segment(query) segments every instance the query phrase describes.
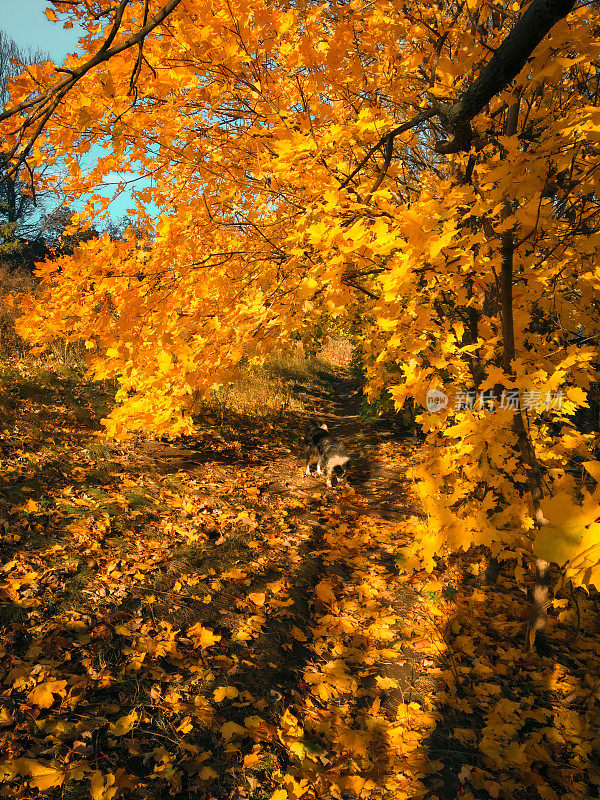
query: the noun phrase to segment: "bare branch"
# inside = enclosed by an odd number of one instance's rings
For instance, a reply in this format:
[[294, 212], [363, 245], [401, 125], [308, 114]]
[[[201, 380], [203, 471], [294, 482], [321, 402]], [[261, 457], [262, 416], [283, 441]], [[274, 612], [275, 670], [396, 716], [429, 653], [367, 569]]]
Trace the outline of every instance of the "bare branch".
[[391, 163], [393, 152], [393, 142], [394, 140], [392, 135], [388, 134], [386, 142], [386, 147], [383, 165], [367, 197], [367, 202], [375, 191], [379, 188], [384, 178]]
[[[141, 71], [142, 65], [145, 60], [143, 54], [144, 37], [142, 37], [139, 42], [138, 47], [138, 53], [136, 61], [130, 80], [129, 94], [133, 93], [135, 89]], [[142, 26], [146, 26], [149, 10], [149, 0], [145, 0], [144, 5], [144, 13]]]
[[378, 149], [386, 142], [391, 141], [397, 136], [413, 128], [434, 116], [438, 112], [434, 109], [430, 109], [420, 114], [389, 132], [383, 135], [375, 145], [370, 149], [356, 168], [343, 182], [339, 188], [341, 189], [345, 188]]

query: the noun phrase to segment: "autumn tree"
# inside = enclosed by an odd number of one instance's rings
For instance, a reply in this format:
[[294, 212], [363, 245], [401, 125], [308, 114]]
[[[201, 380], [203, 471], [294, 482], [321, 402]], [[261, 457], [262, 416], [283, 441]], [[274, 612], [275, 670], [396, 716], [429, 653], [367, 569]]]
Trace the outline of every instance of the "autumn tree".
[[[84, 3], [56, 0], [48, 16], [84, 26], [83, 51], [58, 69], [45, 62], [12, 82], [11, 107], [0, 118], [14, 176], [63, 158], [71, 171], [65, 188], [69, 196], [93, 192], [81, 220], [107, 213], [107, 199], [93, 191], [111, 171], [136, 169], [153, 181], [134, 193], [138, 226], [148, 232], [147, 240], [89, 240], [69, 256], [42, 267], [46, 291], [26, 311], [20, 330], [41, 347], [57, 335], [86, 340], [95, 377], [115, 376], [121, 385], [106, 430], [115, 437], [136, 430], [175, 435], [192, 430], [196, 400], [233, 377], [243, 355], [253, 364], [323, 315], [354, 320], [366, 367], [368, 396], [390, 391], [399, 409], [410, 398], [426, 408], [428, 391], [445, 390], [447, 406], [420, 415], [428, 446], [414, 485], [427, 514], [414, 518], [415, 544], [405, 552], [406, 563], [432, 567], [437, 553], [484, 544], [497, 557], [532, 554], [567, 565], [570, 579], [599, 584], [597, 512], [600, 474], [592, 435], [578, 432], [572, 417], [595, 379], [599, 317], [596, 250], [600, 233], [598, 200], [600, 19], [596, 5], [565, 0], [369, 3], [358, 0], [329, 3], [97, 0]], [[82, 173], [78, 156], [96, 146], [104, 149], [93, 168]], [[156, 219], [146, 210], [149, 201], [161, 210]]]
[[[22, 245], [16, 235], [27, 233], [27, 223], [31, 221], [31, 214], [35, 207], [32, 195], [27, 192], [27, 184], [13, 177], [5, 176], [0, 183], [0, 233], [3, 238], [1, 249], [3, 255], [10, 255], [21, 249]], [[13, 39], [0, 30], [0, 103], [4, 109], [9, 98], [8, 87], [9, 81], [19, 75], [23, 69], [23, 65], [31, 61], [39, 60], [36, 53], [22, 51]]]
[[[57, 245], [66, 225], [73, 214], [63, 202], [59, 181], [60, 171], [54, 170], [53, 180], [56, 191], [52, 192], [43, 191], [40, 185], [35, 182], [27, 169], [19, 176], [11, 173], [9, 164], [0, 160], [0, 235], [2, 239], [0, 246], [0, 258], [12, 266], [20, 265], [25, 267], [27, 271], [31, 270], [35, 261], [40, 261], [49, 256], [49, 245]], [[0, 30], [0, 105], [4, 110], [9, 104], [9, 84], [23, 72], [24, 65], [41, 63], [50, 57], [38, 49], [26, 49], [19, 47], [13, 39]]]

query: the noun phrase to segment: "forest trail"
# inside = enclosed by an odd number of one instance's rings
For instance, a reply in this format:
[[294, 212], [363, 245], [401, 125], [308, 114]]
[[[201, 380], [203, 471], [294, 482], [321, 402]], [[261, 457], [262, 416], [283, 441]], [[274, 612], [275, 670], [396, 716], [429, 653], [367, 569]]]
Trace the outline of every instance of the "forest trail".
[[[184, 477], [185, 485], [202, 487], [208, 540], [172, 553], [164, 576], [152, 585], [164, 591], [183, 579], [205, 581], [209, 572], [234, 577], [239, 587], [211, 590], [211, 603], [198, 608], [164, 609], [169, 620], [204, 626], [228, 642], [228, 675], [262, 712], [263, 725], [276, 727], [279, 714], [292, 720], [301, 741], [286, 742], [301, 759], [286, 757], [289, 798], [309, 787], [289, 782], [300, 780], [329, 793], [380, 789], [382, 780], [414, 797], [423, 791], [418, 775], [398, 773], [399, 745], [390, 747], [385, 730], [394, 728], [396, 738], [404, 727], [427, 732], [432, 724], [427, 696], [434, 685], [430, 673], [439, 650], [439, 635], [430, 613], [417, 603], [418, 578], [410, 585], [399, 574], [397, 561], [401, 547], [410, 541], [402, 526], [409, 514], [405, 472], [417, 453], [415, 439], [400, 435], [389, 422], [374, 419], [367, 425], [360, 420], [361, 395], [359, 384], [346, 370], [321, 373], [319, 387], [297, 384], [293, 387], [307, 412], [287, 415], [265, 426], [237, 418], [222, 440], [185, 440], [175, 443], [146, 443], [138, 456], [142, 472]], [[310, 417], [326, 423], [332, 433], [344, 441], [352, 459], [348, 487], [327, 488], [322, 476], [305, 476], [305, 434]], [[426, 748], [412, 756], [426, 774]], [[369, 712], [383, 720], [370, 732]], [[367, 772], [354, 765], [354, 759], [369, 761]], [[246, 606], [246, 620], [240, 631], [239, 609]], [[235, 509], [237, 525], [231, 525], [231, 507]]]
[[[326, 423], [331, 433], [343, 441], [351, 457], [351, 469], [347, 481], [355, 493], [355, 502], [389, 520], [399, 520], [412, 512], [406, 501], [406, 469], [418, 456], [418, 441], [384, 419], [370, 419], [369, 424], [360, 420], [362, 397], [359, 381], [346, 370], [339, 368], [332, 372], [323, 372], [322, 381], [325, 391], [295, 383], [296, 397], [309, 412], [289, 415], [273, 430], [252, 431], [251, 425], [246, 428], [246, 435], [239, 436], [239, 451], [225, 456], [210, 451], [210, 443], [199, 446], [192, 438], [173, 444], [150, 442], [143, 445], [143, 453], [159, 472], [176, 472], [183, 469], [191, 475], [201, 476], [208, 470], [220, 470], [221, 474], [235, 476], [236, 465], [242, 470], [251, 469], [248, 475], [272, 494], [306, 499], [315, 491], [326, 491], [323, 479], [314, 475], [304, 476], [305, 454], [304, 438], [310, 418]], [[278, 435], [285, 431], [285, 446], [281, 446]], [[340, 494], [335, 488], [328, 493], [333, 499]]]
[[[362, 422], [357, 384], [347, 372], [324, 370], [314, 381], [288, 380], [304, 409], [268, 419], [210, 411], [194, 439], [110, 446], [93, 434], [104, 411], [99, 389], [47, 376], [44, 383], [6, 375], [0, 526], [4, 556], [0, 576], [0, 774], [10, 795], [26, 798], [35, 788], [56, 798], [110, 800], [118, 793], [134, 800], [211, 800], [322, 800], [505, 797], [532, 800], [546, 784], [557, 797], [594, 797], [592, 755], [598, 749], [599, 661], [595, 602], [579, 599], [577, 609], [565, 602], [553, 628], [553, 642], [568, 644], [569, 657], [548, 659], [522, 650], [522, 633], [527, 607], [510, 569], [504, 569], [492, 591], [481, 582], [481, 553], [440, 561], [431, 574], [406, 567], [406, 553], [414, 541], [410, 522], [420, 512], [410, 502], [408, 469], [421, 457], [417, 443], [383, 420]], [[323, 420], [347, 445], [353, 460], [349, 488], [327, 488], [322, 477], [304, 475], [304, 433], [309, 416]]]

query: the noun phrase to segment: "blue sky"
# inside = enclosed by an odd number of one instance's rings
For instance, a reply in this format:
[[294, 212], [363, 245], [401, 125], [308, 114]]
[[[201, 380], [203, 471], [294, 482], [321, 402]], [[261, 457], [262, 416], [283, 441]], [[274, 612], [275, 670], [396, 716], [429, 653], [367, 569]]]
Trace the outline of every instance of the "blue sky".
[[78, 33], [75, 27], [69, 30], [63, 29], [62, 24], [49, 22], [45, 14], [45, 9], [51, 4], [45, 0], [0, 0], [0, 28], [17, 42], [20, 47], [38, 49], [49, 53], [52, 59], [62, 63], [67, 53], [77, 50]]
[[[44, 53], [48, 53], [56, 63], [62, 64], [68, 53], [77, 52], [79, 34], [75, 26], [71, 29], [64, 29], [61, 22], [52, 22], [46, 17], [45, 10], [51, 4], [46, 0], [0, 0], [0, 28], [22, 48], [40, 49]], [[111, 216], [117, 218], [122, 217], [133, 204], [129, 195], [125, 193], [111, 205]]]

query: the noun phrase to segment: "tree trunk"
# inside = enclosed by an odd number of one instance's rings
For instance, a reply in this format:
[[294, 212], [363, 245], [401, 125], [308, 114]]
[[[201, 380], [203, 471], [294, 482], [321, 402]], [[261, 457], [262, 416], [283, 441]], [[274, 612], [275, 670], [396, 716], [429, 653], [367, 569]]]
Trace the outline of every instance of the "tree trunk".
[[[505, 374], [509, 375], [513, 374], [512, 363], [515, 357], [513, 301], [514, 259], [515, 245], [515, 230], [512, 228], [501, 235], [501, 264], [500, 297], [503, 343], [502, 363]], [[517, 438], [517, 442], [522, 460], [527, 469], [529, 489], [536, 523], [541, 526], [547, 522], [543, 516], [540, 505], [543, 495], [543, 472], [537, 460], [534, 448], [527, 431], [520, 407], [514, 414], [512, 426]], [[533, 595], [533, 607], [527, 625], [527, 646], [531, 647], [534, 642], [539, 646], [544, 647], [550, 579], [548, 562], [538, 559], [536, 563], [536, 578]], [[518, 97], [508, 110], [505, 132], [507, 136], [515, 135], [517, 131], [519, 108]], [[507, 218], [510, 212], [510, 205], [507, 201], [502, 217]]]

